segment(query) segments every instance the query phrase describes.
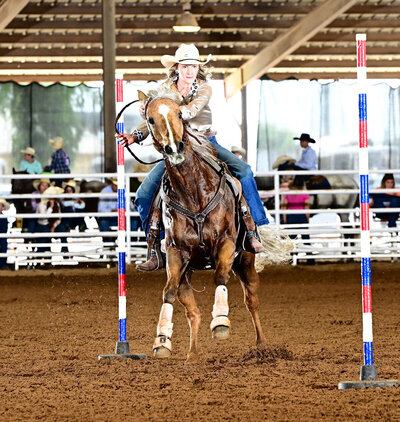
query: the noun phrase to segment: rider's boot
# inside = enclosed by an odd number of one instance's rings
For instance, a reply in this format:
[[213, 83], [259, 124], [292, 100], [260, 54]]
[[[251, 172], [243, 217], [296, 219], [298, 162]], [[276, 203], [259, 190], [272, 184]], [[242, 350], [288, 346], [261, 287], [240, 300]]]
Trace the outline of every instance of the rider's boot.
[[136, 266], [136, 269], [143, 271], [151, 271], [160, 269], [164, 267], [164, 261], [161, 253], [160, 246], [160, 232], [161, 212], [159, 208], [155, 207], [151, 219], [150, 224], [150, 228], [148, 234], [148, 244], [147, 261]]
[[244, 243], [244, 249], [249, 252], [256, 254], [265, 251], [265, 249], [258, 237], [258, 234], [255, 223], [251, 215], [250, 210], [243, 196], [242, 195], [241, 202], [241, 209], [242, 219], [245, 225], [247, 231], [246, 236]]

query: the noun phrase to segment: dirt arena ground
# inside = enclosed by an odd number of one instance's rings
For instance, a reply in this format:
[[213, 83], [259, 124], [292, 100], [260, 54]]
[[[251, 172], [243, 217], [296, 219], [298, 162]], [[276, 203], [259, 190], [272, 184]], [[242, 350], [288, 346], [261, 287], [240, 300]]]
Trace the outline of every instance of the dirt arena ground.
[[[202, 360], [198, 363], [185, 364], [188, 341], [188, 328], [182, 306], [177, 304], [174, 310], [173, 356], [168, 360], [154, 360], [151, 349], [161, 304], [161, 293], [166, 278], [163, 271], [143, 275], [128, 267], [127, 332], [132, 352], [148, 354], [146, 360], [96, 360], [99, 354], [113, 353], [118, 334], [117, 270], [114, 268], [1, 271], [0, 279], [0, 421], [195, 421], [400, 421], [400, 388], [383, 388], [341, 391], [337, 389], [338, 382], [358, 379], [362, 362], [361, 287], [359, 264], [322, 264], [314, 266], [272, 267], [261, 272], [261, 318], [271, 348], [269, 356], [258, 355], [254, 347], [254, 335], [250, 316], [244, 306], [239, 280], [232, 278], [229, 285], [230, 316], [232, 327], [230, 340], [223, 342], [212, 341], [209, 329], [214, 291], [211, 272], [195, 273], [193, 286], [203, 292], [196, 295], [203, 319], [200, 333]], [[399, 379], [400, 281], [400, 263], [372, 263], [373, 295], [374, 350], [379, 379]]]

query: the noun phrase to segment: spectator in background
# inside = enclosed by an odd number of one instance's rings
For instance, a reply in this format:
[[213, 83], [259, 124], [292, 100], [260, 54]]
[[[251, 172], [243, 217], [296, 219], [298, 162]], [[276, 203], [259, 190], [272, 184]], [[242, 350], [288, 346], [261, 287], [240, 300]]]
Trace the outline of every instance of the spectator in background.
[[[307, 210], [311, 207], [309, 207], [310, 194], [299, 193], [299, 194], [288, 195], [284, 195], [282, 199], [282, 209], [287, 210]], [[309, 214], [305, 213], [303, 214], [283, 214], [283, 220], [284, 224], [307, 224], [309, 221]], [[304, 177], [300, 175], [296, 175], [293, 180], [289, 185], [289, 190], [292, 191], [293, 190], [298, 191], [305, 190], [305, 181]], [[305, 262], [311, 265], [315, 264], [315, 259], [310, 259]], [[307, 234], [302, 234], [301, 238], [307, 240], [311, 237]], [[295, 239], [298, 235], [290, 235], [290, 238]]]
[[246, 155], [246, 150], [244, 148], [237, 146], [232, 146], [231, 148], [231, 152], [239, 158], [239, 159], [244, 160], [244, 158]]
[[23, 155], [24, 153], [23, 159], [20, 163], [20, 171], [26, 171], [30, 174], [39, 174], [43, 171], [41, 163], [36, 159], [35, 149], [30, 147], [28, 147], [20, 151]]
[[[399, 197], [400, 193], [385, 193], [371, 194], [372, 202], [370, 207], [381, 208], [396, 208], [400, 207], [400, 199]], [[397, 220], [399, 217], [399, 213], [393, 212], [385, 212], [383, 213], [376, 213], [376, 217], [388, 222], [388, 227], [397, 227]], [[381, 181], [381, 185], [379, 189], [395, 189], [395, 181], [394, 177], [392, 173], [385, 173]]]
[[[50, 218], [51, 214], [61, 213], [61, 207], [60, 200], [56, 198], [47, 197], [41, 199], [36, 212], [41, 215], [37, 220], [36, 231], [43, 233], [65, 232], [66, 230], [64, 225], [60, 217]], [[65, 192], [62, 188], [55, 186], [51, 186], [43, 192], [43, 195], [58, 195]], [[51, 239], [49, 236], [45, 238], [40, 238], [38, 243], [50, 243]], [[51, 249], [48, 247], [39, 247], [37, 252], [44, 252]], [[66, 243], [66, 237], [61, 238], [62, 243]], [[66, 253], [67, 248], [63, 246], [62, 251]]]
[[[46, 178], [41, 178], [43, 179], [38, 179], [33, 181], [33, 186], [35, 190], [31, 193], [33, 194], [42, 195], [45, 190], [51, 186], [51, 182], [50, 179]], [[30, 218], [28, 224], [27, 230], [30, 234], [36, 232], [37, 219], [35, 218]], [[31, 201], [32, 213], [36, 213], [37, 211], [38, 206], [41, 200], [40, 196], [35, 198], [32, 198]]]
[[[2, 234], [7, 233], [8, 229], [8, 219], [5, 217], [0, 217], [0, 233]], [[7, 253], [7, 239], [6, 237], [2, 237], [1, 239], [0, 237], [0, 253]], [[1, 213], [2, 215], [3, 211], [10, 209], [10, 205], [5, 199], [1, 198], [0, 199], [0, 215]], [[0, 257], [0, 270], [7, 269], [8, 269], [7, 262], [7, 257]]]
[[[70, 198], [63, 198], [61, 201], [61, 211], [64, 213], [68, 213], [83, 212], [85, 208], [85, 202], [81, 198], [75, 197]], [[77, 225], [80, 230], [84, 231], [85, 227], [84, 217], [67, 217], [62, 219], [67, 230], [74, 229]], [[64, 193], [69, 194], [73, 194], [79, 192], [79, 186], [77, 186], [76, 181], [72, 179], [68, 181], [63, 183]]]
[[[116, 197], [114, 198], [100, 198], [98, 204], [98, 212], [108, 213], [111, 212], [118, 212], [118, 198]], [[109, 231], [111, 226], [118, 226], [118, 220], [117, 215], [114, 216], [106, 216], [98, 217], [98, 223], [100, 231]], [[102, 189], [100, 193], [117, 193], [118, 189], [117, 184], [117, 178], [111, 178], [108, 185]], [[107, 239], [103, 239], [103, 241], [107, 241]]]
[[[51, 157], [51, 163], [48, 169], [56, 174], [60, 174], [71, 173], [70, 168], [70, 160], [69, 155], [62, 149], [65, 145], [64, 141], [62, 137], [58, 137], [49, 140], [49, 144], [53, 147], [55, 151]], [[63, 180], [58, 178], [55, 182], [55, 186], [61, 187]]]
[[317, 170], [317, 158], [315, 150], [311, 148], [310, 143], [315, 143], [315, 140], [311, 138], [309, 134], [305, 133], [301, 133], [300, 137], [294, 137], [293, 140], [300, 140], [300, 145], [302, 149], [302, 154], [300, 160], [296, 161], [290, 161], [277, 167], [280, 170]]
[[[282, 199], [282, 210], [298, 210], [300, 209], [305, 210], [309, 209], [309, 203], [310, 195], [301, 193], [300, 194], [284, 195]], [[304, 224], [309, 222], [309, 214], [303, 213], [305, 214], [283, 214], [283, 224]], [[304, 190], [305, 186], [304, 177], [299, 175], [295, 177], [289, 185], [289, 190]], [[309, 239], [309, 235], [301, 235], [305, 239]], [[296, 235], [289, 235], [292, 239], [296, 238]]]

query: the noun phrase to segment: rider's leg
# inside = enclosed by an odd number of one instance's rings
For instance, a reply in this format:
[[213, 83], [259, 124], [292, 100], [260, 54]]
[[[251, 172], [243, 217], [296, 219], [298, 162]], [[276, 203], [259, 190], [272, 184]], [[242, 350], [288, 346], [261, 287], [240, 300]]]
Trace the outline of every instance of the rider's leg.
[[161, 254], [160, 247], [160, 235], [161, 215], [161, 211], [158, 207], [154, 207], [150, 221], [150, 225], [147, 237], [148, 241], [148, 260], [145, 262], [136, 266], [137, 269], [143, 271], [151, 271], [159, 269], [164, 267], [164, 263], [163, 258]]
[[257, 237], [256, 226], [250, 212], [250, 210], [243, 195], [240, 200], [241, 214], [242, 220], [244, 223], [246, 228], [247, 234], [244, 244], [244, 247], [246, 251], [254, 253], [259, 253], [265, 251], [265, 249]]
[[[148, 245], [148, 260], [144, 263], [137, 266], [138, 269], [145, 271], [155, 270], [164, 266], [163, 259], [159, 247], [160, 238], [164, 238], [164, 232], [160, 233], [161, 213], [154, 212], [150, 219], [150, 228], [146, 224], [147, 219], [154, 195], [159, 185], [165, 169], [164, 160], [155, 166], [149, 173], [139, 187], [136, 193], [135, 204], [139, 213], [143, 228], [146, 234]], [[152, 224], [155, 229], [151, 229]]]
[[264, 208], [257, 190], [257, 188], [252, 171], [249, 165], [240, 159], [231, 152], [218, 144], [216, 138], [213, 137], [208, 140], [217, 148], [218, 157], [227, 164], [229, 169], [233, 176], [237, 178], [241, 182], [244, 195], [249, 206], [253, 220], [258, 227], [270, 223], [266, 216]]
[[136, 193], [135, 204], [139, 213], [142, 222], [142, 226], [147, 235], [148, 231], [148, 227], [145, 227], [148, 215], [154, 195], [160, 183], [163, 174], [165, 169], [164, 161], [159, 162], [149, 173], [139, 187]]

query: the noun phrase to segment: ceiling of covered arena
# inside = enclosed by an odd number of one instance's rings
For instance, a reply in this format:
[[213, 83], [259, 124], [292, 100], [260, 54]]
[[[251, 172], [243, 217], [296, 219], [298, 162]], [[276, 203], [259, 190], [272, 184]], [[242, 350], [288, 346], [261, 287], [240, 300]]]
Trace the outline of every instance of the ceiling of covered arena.
[[[173, 54], [181, 43], [196, 43], [202, 55], [212, 53], [213, 75], [239, 88], [252, 79], [266, 77], [276, 80], [291, 78], [307, 79], [320, 78], [356, 78], [355, 33], [367, 33], [367, 61], [369, 78], [400, 78], [400, 1], [392, 0], [361, 1], [353, 0], [287, 0], [273, 1], [251, 0], [191, 0], [191, 11], [202, 29], [196, 33], [176, 33], [172, 28], [182, 11], [183, 2], [168, 0], [115, 0], [116, 71], [123, 72], [126, 80], [158, 79], [166, 74], [159, 60], [162, 54]], [[102, 0], [0, 0], [0, 81], [37, 82], [102, 80]]]

